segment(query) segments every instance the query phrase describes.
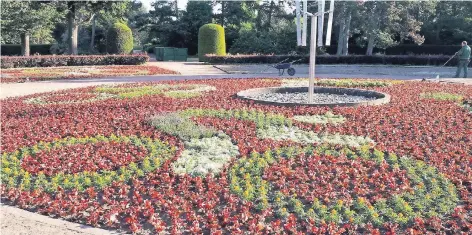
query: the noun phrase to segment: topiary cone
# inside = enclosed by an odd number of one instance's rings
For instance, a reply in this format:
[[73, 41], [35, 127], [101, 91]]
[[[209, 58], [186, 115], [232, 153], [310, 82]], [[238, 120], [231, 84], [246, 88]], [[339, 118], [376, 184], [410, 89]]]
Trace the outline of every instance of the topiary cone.
[[226, 55], [226, 51], [225, 36], [224, 28], [220, 25], [216, 24], [206, 24], [199, 28], [198, 41], [198, 51], [199, 61], [205, 61], [205, 54], [213, 54], [217, 55], [222, 56]]

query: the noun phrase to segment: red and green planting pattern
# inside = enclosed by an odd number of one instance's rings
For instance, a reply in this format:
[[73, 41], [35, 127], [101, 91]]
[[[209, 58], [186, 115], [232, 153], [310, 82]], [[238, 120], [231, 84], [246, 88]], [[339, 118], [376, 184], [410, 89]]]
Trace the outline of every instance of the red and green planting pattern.
[[164, 74], [176, 74], [176, 72], [154, 66], [136, 65], [118, 65], [112, 66], [109, 65], [105, 66], [86, 66], [52, 67], [22, 68], [18, 68], [2, 69], [2, 76], [1, 83], [12, 83], [30, 81], [42, 81], [46, 80], [69, 79], [92, 78], [112, 77], [131, 76], [153, 75]]
[[3, 202], [20, 208], [93, 226], [139, 233], [206, 234], [342, 234], [357, 233], [376, 234], [470, 234], [472, 229], [472, 117], [469, 104], [472, 91], [471, 86], [417, 82], [330, 80], [318, 85], [358, 87], [391, 94], [391, 103], [379, 106], [326, 108], [322, 107], [291, 107], [264, 105], [238, 99], [234, 96], [239, 91], [252, 88], [280, 86], [285, 81], [268, 79], [224, 79], [153, 83], [140, 83], [112, 86], [90, 87], [2, 100], [1, 127], [2, 134], [1, 195]]

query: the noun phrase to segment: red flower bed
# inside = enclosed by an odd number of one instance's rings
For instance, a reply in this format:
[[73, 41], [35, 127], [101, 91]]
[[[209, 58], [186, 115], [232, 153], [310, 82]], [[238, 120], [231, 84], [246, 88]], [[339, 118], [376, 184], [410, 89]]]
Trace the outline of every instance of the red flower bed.
[[138, 162], [146, 156], [147, 152], [146, 148], [134, 146], [128, 143], [108, 143], [107, 142], [92, 144], [81, 144], [63, 147], [49, 151], [43, 151], [32, 156], [28, 156], [22, 160], [22, 166], [26, 171], [35, 174], [42, 171], [45, 175], [50, 176], [61, 172], [65, 174], [72, 174], [86, 171], [93, 172], [101, 170], [113, 170], [126, 165], [132, 162]]
[[362, 197], [368, 199], [372, 204], [378, 199], [401, 193], [411, 188], [405, 172], [391, 169], [386, 163], [382, 164], [378, 164], [374, 162], [360, 159], [350, 160], [344, 157], [322, 156], [307, 159], [300, 157], [296, 157], [296, 159], [285, 159], [265, 170], [265, 178], [271, 182], [275, 189], [280, 191], [287, 195], [296, 194], [305, 200], [312, 201], [316, 198], [320, 198], [326, 203], [331, 203], [337, 200], [352, 201], [357, 197]]
[[1, 80], [2, 83], [10, 83], [30, 81], [42, 81], [46, 80], [69, 79], [92, 78], [112, 77], [131, 76], [149, 75], [168, 74], [176, 74], [176, 72], [155, 66], [135, 65], [110, 65], [106, 66], [94, 66], [84, 67], [80, 66], [60, 67], [34, 68], [26, 68], [2, 69], [2, 73], [4, 76]]
[[[257, 123], [235, 116], [231, 118], [202, 116], [191, 118], [195, 123], [220, 130], [227, 134], [238, 147], [240, 153], [219, 174], [200, 177], [173, 174], [172, 165], [186, 147], [181, 140], [163, 133], [147, 123], [148, 118], [156, 114], [192, 109], [234, 110], [253, 109], [266, 113], [280, 114], [287, 118], [297, 115], [313, 115], [322, 114], [331, 109], [319, 107], [285, 107], [256, 104], [235, 98], [234, 94], [244, 89], [280, 85], [279, 81], [225, 79], [176, 82], [166, 82], [172, 84], [203, 84], [216, 87], [216, 91], [211, 91], [203, 95], [186, 99], [176, 99], [156, 94], [130, 99], [107, 99], [82, 105], [59, 104], [55, 105], [40, 105], [23, 102], [39, 95], [2, 100], [1, 125], [2, 141], [0, 146], [5, 157], [2, 161], [2, 174], [1, 196], [3, 202], [40, 213], [94, 226], [155, 233], [164, 232], [179, 234], [191, 233], [240, 234], [285, 234], [340, 234], [344, 233], [389, 234], [471, 234], [472, 228], [472, 114], [455, 102], [421, 99], [420, 94], [426, 92], [446, 92], [472, 97], [472, 87], [459, 85], [413, 82], [371, 89], [389, 94], [393, 97], [389, 104], [377, 106], [335, 108], [330, 111], [347, 119], [345, 123], [334, 125], [317, 125], [294, 122], [297, 127], [306, 130], [369, 137], [375, 141], [375, 149], [411, 159], [411, 162], [398, 162], [386, 157], [378, 162], [367, 159], [350, 159], [346, 154], [335, 157], [328, 154], [310, 154], [285, 160], [285, 152], [273, 163], [259, 171], [253, 166], [243, 170], [264, 173], [270, 188], [267, 198], [274, 200], [274, 193], [285, 190], [303, 199], [320, 198], [355, 200], [366, 197], [368, 204], [354, 204], [353, 208], [361, 207], [366, 213], [351, 220], [343, 218], [335, 221], [336, 212], [345, 217], [346, 211], [328, 211], [327, 215], [315, 211], [329, 219], [313, 218], [298, 212], [289, 204], [284, 208], [272, 206], [262, 207], [259, 199], [247, 200], [235, 191], [231, 177], [235, 164], [257, 158], [250, 156], [256, 152], [262, 154], [268, 150], [275, 152], [285, 147], [302, 148], [301, 144], [289, 141], [280, 142], [268, 139], [259, 139], [257, 135]], [[157, 167], [146, 169], [140, 154], [125, 155], [127, 151], [137, 150], [126, 145], [72, 145], [50, 150], [30, 147], [69, 137], [82, 138], [98, 135], [137, 136], [142, 139], [158, 139], [177, 149], [174, 157], [161, 161]], [[414, 202], [427, 202], [437, 194], [457, 196], [458, 200], [449, 205], [444, 196], [429, 208], [433, 212], [415, 217], [414, 212], [419, 211], [422, 204], [404, 203], [394, 198], [403, 194]], [[65, 178], [73, 180], [74, 175], [62, 176], [60, 172], [100, 171], [101, 168], [117, 170], [107, 175], [90, 176], [91, 185], [77, 180], [79, 186], [64, 184]], [[36, 173], [42, 163], [44, 170], [56, 174], [46, 179], [47, 190], [36, 186], [25, 175], [31, 173], [30, 179], [37, 183]], [[380, 199], [393, 199], [386, 204], [390, 215], [380, 215], [382, 223], [377, 224], [369, 210], [383, 207], [374, 203]], [[74, 100], [77, 93], [93, 93], [95, 88], [83, 88], [67, 91], [67, 100]], [[124, 165], [137, 166], [131, 174], [117, 169]], [[28, 158], [16, 158], [26, 147], [32, 152]], [[83, 164], [88, 159], [85, 151], [95, 150], [94, 160]], [[255, 187], [247, 183], [241, 175], [240, 188]], [[100, 187], [94, 186], [102, 179], [113, 182]], [[415, 198], [423, 189], [429, 193], [427, 197]], [[13, 165], [21, 162], [21, 170], [14, 172]], [[293, 174], [281, 174], [286, 168]], [[382, 168], [385, 161], [390, 167]], [[339, 152], [340, 146], [331, 148]], [[412, 161], [415, 167], [407, 168]]]

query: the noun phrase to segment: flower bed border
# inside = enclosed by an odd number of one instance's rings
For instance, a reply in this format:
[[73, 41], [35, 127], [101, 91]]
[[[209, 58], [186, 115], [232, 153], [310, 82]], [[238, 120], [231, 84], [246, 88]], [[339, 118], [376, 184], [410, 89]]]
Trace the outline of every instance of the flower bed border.
[[298, 106], [302, 105], [305, 106], [318, 106], [335, 107], [346, 106], [353, 107], [373, 105], [380, 105], [385, 104], [390, 102], [390, 95], [383, 93], [375, 91], [359, 89], [347, 88], [319, 87], [314, 87], [314, 93], [327, 93], [338, 94], [357, 95], [369, 97], [374, 97], [378, 99], [370, 101], [366, 101], [347, 103], [307, 103], [285, 102], [277, 102], [257, 99], [253, 97], [260, 94], [269, 93], [283, 93], [287, 92], [291, 93], [296, 92], [308, 92], [308, 87], [268, 87], [266, 88], [255, 88], [242, 91], [237, 93], [237, 97], [242, 99], [249, 100], [253, 101], [257, 103], [273, 105]]

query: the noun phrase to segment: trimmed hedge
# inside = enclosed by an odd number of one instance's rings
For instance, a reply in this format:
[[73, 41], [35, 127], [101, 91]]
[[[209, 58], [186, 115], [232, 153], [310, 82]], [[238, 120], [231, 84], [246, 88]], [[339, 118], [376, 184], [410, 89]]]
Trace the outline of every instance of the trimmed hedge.
[[[3, 44], [5, 45], [1, 45], [1, 54], [2, 56], [6, 56], [21, 55], [21, 45], [19, 44]], [[50, 48], [55, 44], [31, 44], [30, 47], [30, 54], [32, 54], [51, 55]]]
[[[382, 53], [386, 55], [452, 55], [459, 50], [460, 50], [461, 46], [459, 45], [424, 45], [406, 44], [391, 47], [384, 49], [374, 48], [373, 53]], [[367, 48], [356, 45], [349, 45], [349, 50], [348, 48], [350, 54], [359, 55], [365, 55]], [[337, 51], [337, 45], [333, 45], [325, 48], [324, 49], [328, 54], [335, 55]]]
[[125, 24], [121, 23], [116, 23], [107, 31], [107, 52], [111, 54], [131, 54], [133, 50], [133, 37], [131, 29]]
[[224, 28], [220, 25], [216, 24], [206, 24], [199, 28], [198, 39], [198, 54], [200, 62], [205, 60], [205, 55], [210, 54], [214, 54], [220, 56], [226, 55], [226, 51], [225, 36]]
[[[413, 56], [403, 55], [394, 56], [376, 55], [371, 56], [359, 55], [337, 56], [327, 55], [320, 55], [316, 57], [316, 64], [378, 64], [401, 65], [424, 65], [439, 66], [444, 64], [451, 56], [437, 55]], [[254, 63], [259, 63], [276, 64], [283, 60], [292, 61], [302, 59], [297, 63], [309, 63], [309, 55], [234, 55], [228, 56], [206, 55], [206, 61], [213, 64]], [[457, 65], [457, 60], [453, 59], [448, 64], [449, 66], [453, 66]], [[472, 63], [468, 65], [471, 67]]]
[[0, 58], [1, 68], [8, 68], [31, 67], [46, 67], [69, 66], [80, 66], [103, 65], [138, 65], [143, 64], [149, 60], [149, 56], [144, 54], [137, 54], [133, 55], [105, 55], [83, 56], [64, 55], [44, 56], [30, 56], [26, 57], [22, 56], [10, 56], [12, 57], [3, 56]]

